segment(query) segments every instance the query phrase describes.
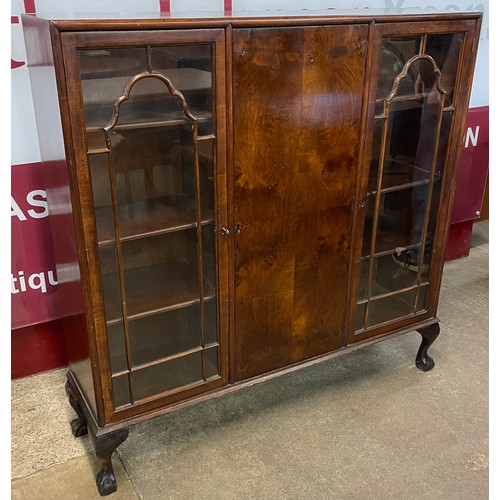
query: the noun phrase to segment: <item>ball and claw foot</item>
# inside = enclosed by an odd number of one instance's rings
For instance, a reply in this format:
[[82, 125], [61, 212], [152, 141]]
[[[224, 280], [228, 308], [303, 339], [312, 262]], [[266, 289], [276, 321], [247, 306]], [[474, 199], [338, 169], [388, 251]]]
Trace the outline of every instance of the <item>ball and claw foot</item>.
[[433, 358], [428, 355], [423, 355], [421, 358], [417, 357], [416, 362], [416, 366], [422, 371], [429, 371], [433, 369], [435, 365]]
[[117, 483], [112, 464], [112, 455], [114, 451], [128, 436], [129, 431], [125, 428], [101, 435], [94, 436], [94, 450], [101, 465], [101, 469], [96, 476], [96, 482], [99, 493], [102, 496], [109, 495], [117, 490]]
[[117, 485], [115, 476], [113, 472], [105, 469], [101, 469], [97, 475], [96, 480], [97, 487], [100, 495], [103, 496], [109, 495], [117, 490]]
[[440, 332], [440, 328], [438, 323], [436, 323], [427, 327], [417, 330], [422, 336], [422, 341], [417, 354], [415, 363], [416, 363], [417, 368], [425, 372], [433, 369], [435, 365], [434, 360], [429, 356], [427, 352], [432, 343], [436, 340]]
[[78, 417], [71, 422], [71, 428], [75, 437], [83, 436], [90, 431], [90, 438], [93, 445], [96, 456], [102, 466], [96, 477], [96, 483], [98, 491], [101, 496], [109, 495], [117, 490], [117, 483], [112, 464], [112, 454], [117, 447], [127, 439], [129, 432], [128, 428], [124, 428], [104, 433], [100, 430], [94, 429], [92, 425], [88, 425], [86, 416], [73, 393], [71, 384], [68, 380], [66, 383], [66, 392], [70, 403]]

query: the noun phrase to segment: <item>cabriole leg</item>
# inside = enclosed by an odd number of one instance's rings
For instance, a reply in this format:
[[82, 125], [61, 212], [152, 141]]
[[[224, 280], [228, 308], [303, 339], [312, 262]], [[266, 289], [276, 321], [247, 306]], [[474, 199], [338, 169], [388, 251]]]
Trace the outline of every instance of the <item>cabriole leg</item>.
[[70, 404], [74, 410], [77, 415], [76, 419], [72, 420], [71, 425], [72, 432], [75, 437], [79, 437], [84, 435], [88, 433], [87, 426], [87, 420], [78, 401], [74, 396], [69, 382], [66, 382], [65, 388], [68, 399]]
[[416, 359], [416, 367], [423, 371], [428, 371], [432, 369], [435, 365], [434, 361], [427, 353], [428, 349], [436, 339], [440, 332], [440, 328], [438, 323], [417, 330], [422, 336], [422, 341], [417, 354]]
[[126, 428], [95, 437], [95, 453], [101, 465], [101, 469], [98, 473], [96, 479], [97, 488], [101, 496], [104, 496], [115, 492], [117, 488], [116, 480], [112, 464], [112, 453], [117, 447], [127, 439], [129, 432], [127, 428]]

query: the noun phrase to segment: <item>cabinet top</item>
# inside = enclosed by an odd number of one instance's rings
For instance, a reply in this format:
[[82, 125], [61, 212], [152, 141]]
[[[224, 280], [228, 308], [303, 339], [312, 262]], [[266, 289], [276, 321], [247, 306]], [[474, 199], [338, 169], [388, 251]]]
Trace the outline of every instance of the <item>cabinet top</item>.
[[21, 17], [34, 17], [50, 21], [59, 31], [77, 31], [127, 29], [155, 29], [167, 26], [186, 27], [223, 27], [230, 24], [236, 27], [243, 26], [287, 26], [311, 24], [336, 24], [369, 23], [373, 21], [380, 23], [408, 21], [425, 21], [429, 22], [464, 19], [478, 19], [482, 17], [482, 12], [461, 12], [419, 8], [411, 9], [337, 9], [333, 8], [321, 10], [304, 10], [294, 11], [290, 10], [234, 11], [230, 13], [222, 11], [198, 12], [187, 12], [171, 14], [156, 12], [120, 13], [68, 13], [25, 15]]

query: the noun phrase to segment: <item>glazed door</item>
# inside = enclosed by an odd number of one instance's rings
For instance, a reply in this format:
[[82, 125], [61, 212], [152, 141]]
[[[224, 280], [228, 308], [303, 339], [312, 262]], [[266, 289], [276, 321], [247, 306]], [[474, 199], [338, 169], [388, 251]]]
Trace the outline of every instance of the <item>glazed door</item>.
[[63, 35], [69, 84], [68, 93], [73, 102], [74, 143], [78, 160], [76, 170], [85, 228], [96, 339], [101, 346], [97, 351], [109, 354], [100, 359], [103, 392], [108, 391], [107, 410], [121, 418], [222, 385], [227, 381], [227, 264], [227, 242], [218, 236], [220, 227], [226, 225], [225, 121], [224, 106], [225, 92], [223, 42], [223, 30], [194, 31], [185, 32], [100, 33]]
[[234, 29], [233, 72], [234, 116], [235, 288], [234, 374], [237, 381], [336, 349], [344, 343], [347, 292], [352, 224], [352, 211], [357, 171], [367, 32], [366, 25], [241, 29]]
[[462, 63], [464, 55], [472, 50], [472, 33], [474, 21], [435, 24], [413, 23], [377, 27], [375, 33], [373, 74], [369, 111], [369, 138], [360, 205], [364, 226], [357, 256], [359, 267], [359, 283], [356, 300], [355, 328], [350, 341], [355, 341], [435, 316], [442, 265], [451, 186], [457, 153], [448, 146], [459, 142], [459, 128], [467, 106], [467, 80], [471, 69]]

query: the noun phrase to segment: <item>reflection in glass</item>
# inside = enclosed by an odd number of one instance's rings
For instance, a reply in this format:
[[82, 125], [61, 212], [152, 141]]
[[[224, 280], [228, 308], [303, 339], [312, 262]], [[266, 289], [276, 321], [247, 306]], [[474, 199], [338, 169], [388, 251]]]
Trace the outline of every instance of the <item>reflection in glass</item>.
[[191, 46], [151, 47], [153, 66], [156, 70], [169, 78], [175, 86], [183, 91], [188, 107], [194, 115], [198, 117], [204, 130], [200, 134], [210, 134], [214, 132], [211, 116], [213, 94], [212, 89], [212, 45]]
[[445, 106], [452, 105], [455, 88], [456, 79], [459, 61], [464, 39], [463, 33], [456, 33], [450, 34], [428, 35], [426, 43], [426, 53], [433, 58], [441, 72], [441, 84], [446, 92], [445, 97]]
[[106, 49], [78, 50], [79, 60], [86, 125], [95, 130], [104, 127], [113, 115], [113, 104], [115, 99], [120, 96], [128, 80], [132, 77], [146, 70], [146, 48], [129, 48], [127, 49]]
[[[428, 199], [432, 194], [433, 185], [428, 183], [437, 179], [441, 173], [436, 167], [437, 147], [441, 123], [443, 93], [440, 88], [440, 82], [430, 61], [421, 59], [417, 61], [419, 69], [416, 85], [416, 93], [423, 96], [418, 121], [418, 129], [416, 125], [417, 118], [414, 118], [416, 124], [408, 130], [417, 130], [415, 142], [401, 152], [408, 163], [413, 166], [414, 174], [418, 180], [427, 181], [415, 184], [411, 188], [410, 232], [409, 249], [396, 255], [396, 260], [406, 265], [410, 270], [418, 270], [418, 266], [422, 264], [424, 270], [428, 269], [430, 253], [435, 226], [435, 217], [429, 218], [428, 208]], [[426, 231], [428, 245], [421, 244]], [[399, 145], [404, 141], [400, 138]], [[423, 258], [423, 263], [419, 263]]]
[[[385, 98], [391, 92], [395, 78], [400, 74], [407, 60], [419, 53], [422, 39], [422, 36], [414, 37], [401, 37], [386, 39], [382, 41], [380, 57], [381, 57], [378, 84], [377, 98]], [[406, 95], [410, 95], [414, 92], [413, 85], [404, 82], [401, 86], [400, 93]], [[413, 72], [409, 74], [413, 77]]]

